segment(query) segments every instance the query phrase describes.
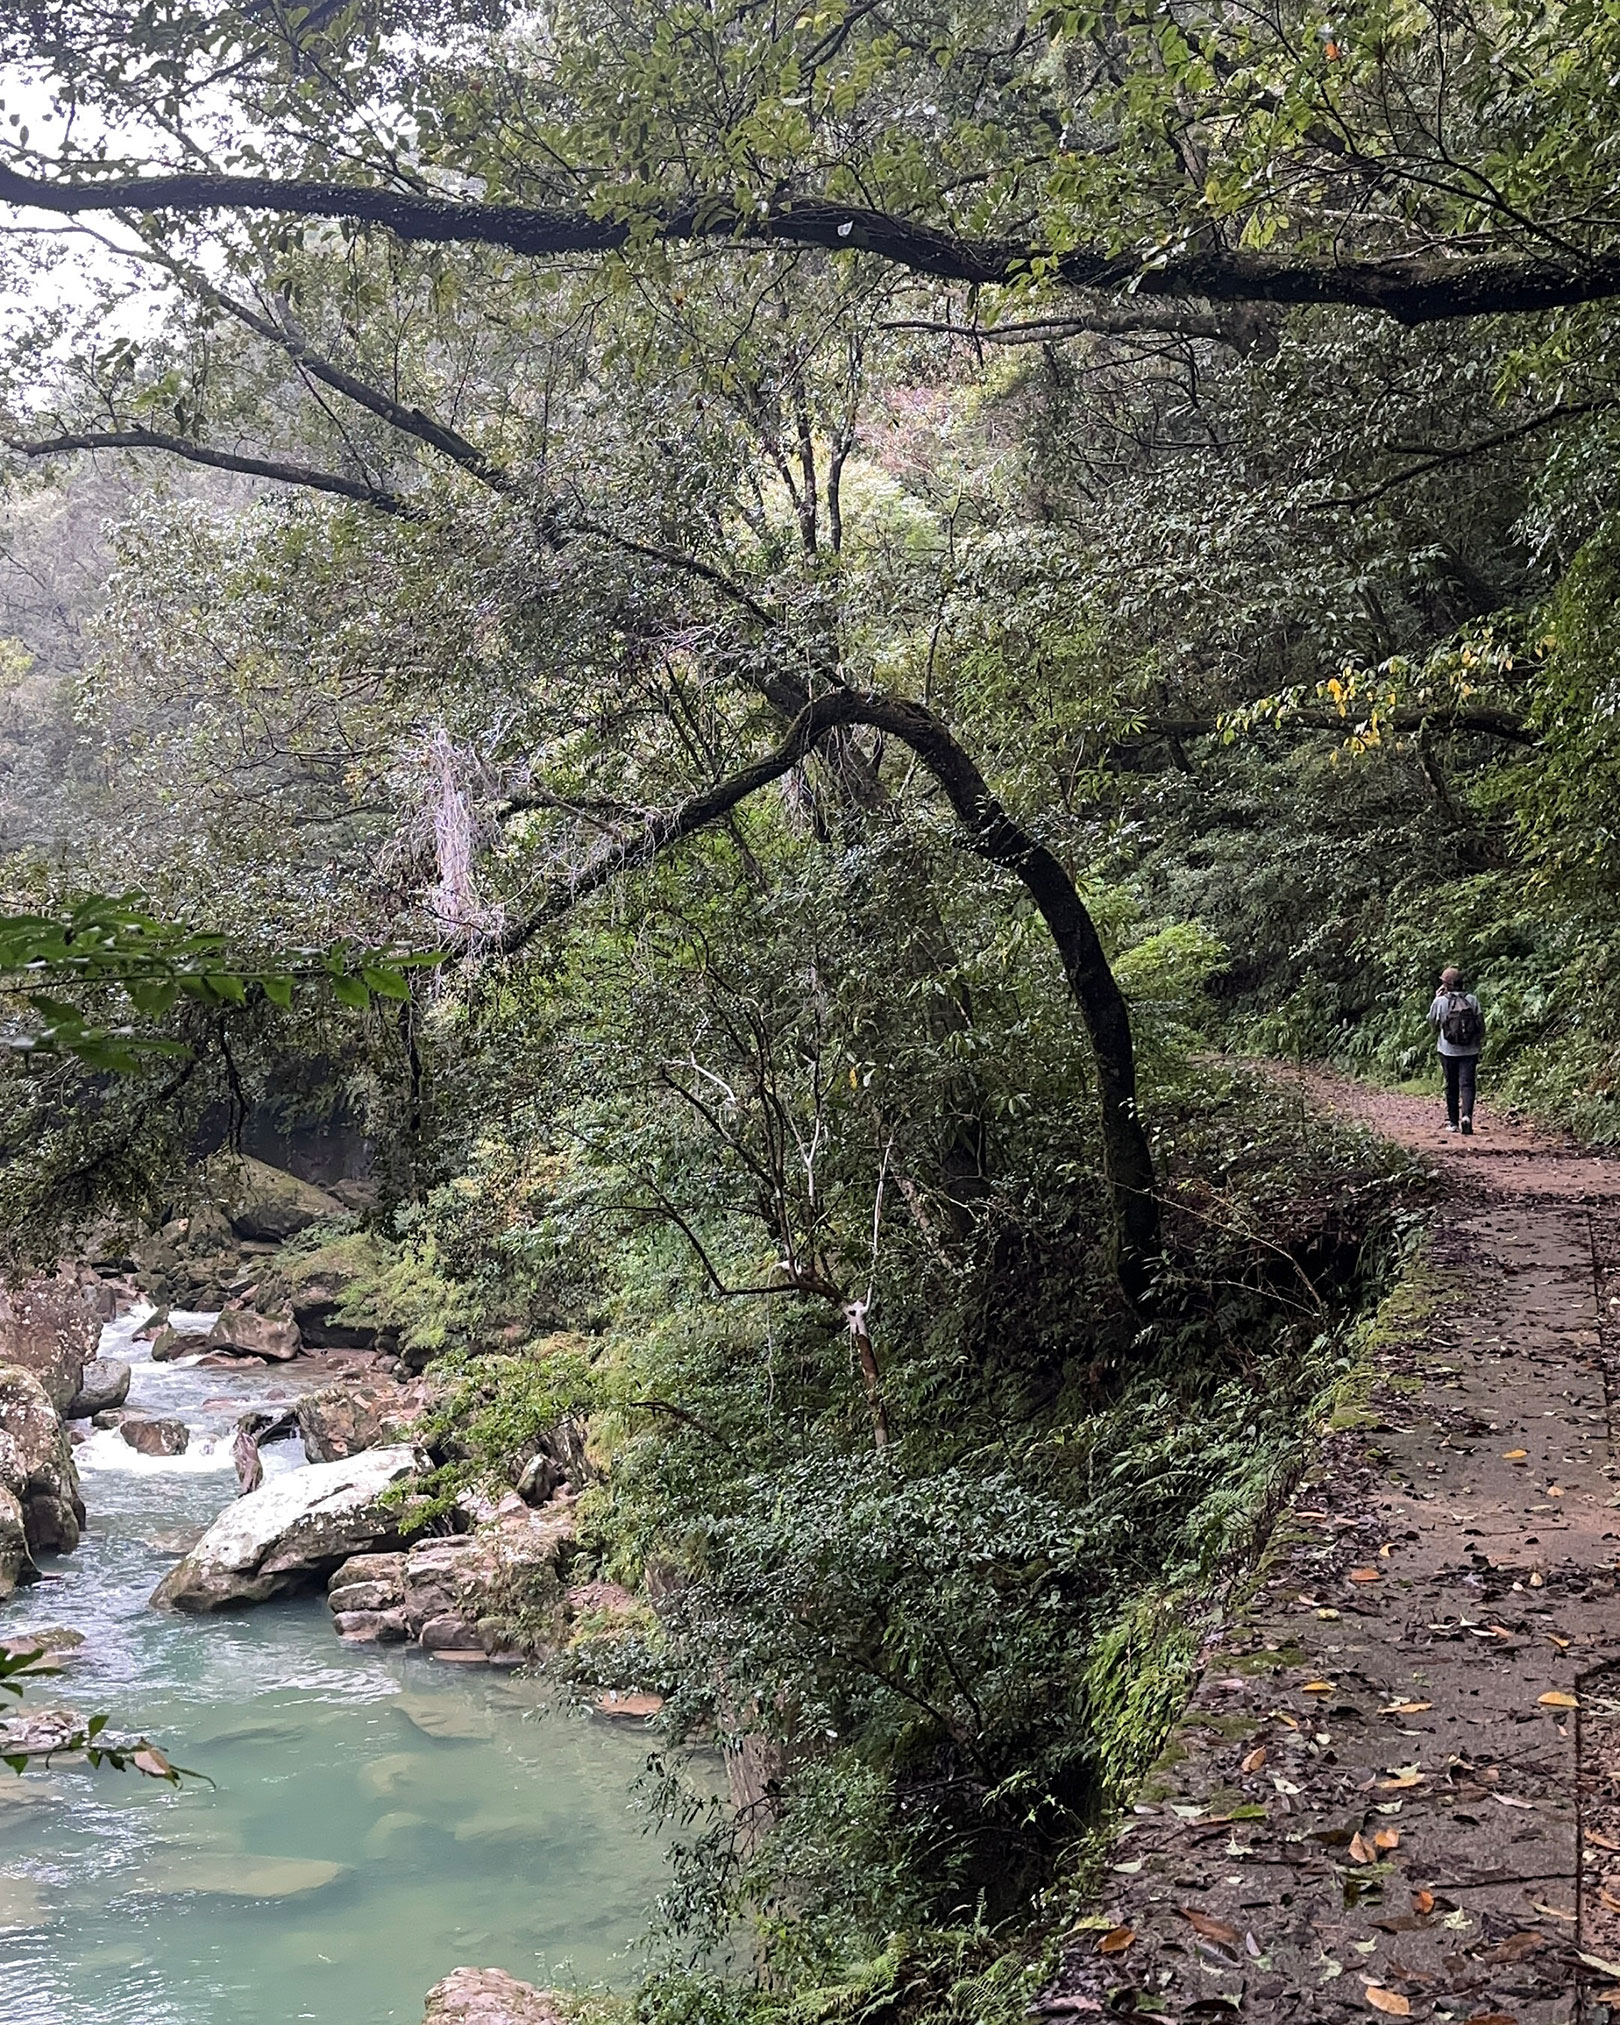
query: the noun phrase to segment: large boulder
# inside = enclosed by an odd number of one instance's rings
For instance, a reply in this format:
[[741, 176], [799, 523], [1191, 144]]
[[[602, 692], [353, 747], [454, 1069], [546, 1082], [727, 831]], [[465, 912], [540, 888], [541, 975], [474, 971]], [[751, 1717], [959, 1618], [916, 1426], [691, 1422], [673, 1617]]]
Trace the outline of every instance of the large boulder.
[[288, 1305], [306, 1344], [312, 1347], [381, 1350], [391, 1356], [398, 1354], [398, 1333], [378, 1307], [378, 1287], [395, 1258], [387, 1242], [372, 1231], [360, 1230], [327, 1237], [323, 1243], [288, 1247], [267, 1265], [258, 1285], [261, 1302]]
[[234, 1234], [241, 1239], [282, 1242], [320, 1221], [345, 1215], [344, 1207], [333, 1195], [283, 1170], [249, 1157], [218, 1157], [209, 1164], [208, 1178], [213, 1193]]
[[127, 1397], [131, 1381], [131, 1366], [122, 1360], [97, 1358], [84, 1365], [78, 1394], [65, 1411], [67, 1419], [86, 1419], [98, 1413], [122, 1406]]
[[13, 1365], [0, 1366], [0, 1484], [18, 1503], [28, 1547], [32, 1553], [70, 1552], [77, 1546], [86, 1515], [68, 1438], [43, 1382], [33, 1371]]
[[0, 1486], [0, 1601], [9, 1597], [20, 1583], [36, 1579], [28, 1546], [20, 1502], [11, 1490]]
[[153, 1592], [152, 1604], [198, 1614], [255, 1603], [325, 1578], [335, 1566], [354, 1554], [395, 1544], [402, 1513], [385, 1495], [421, 1465], [415, 1449], [398, 1446], [279, 1474], [231, 1504]]
[[307, 1456], [314, 1462], [334, 1461], [374, 1447], [395, 1445], [412, 1437], [412, 1431], [429, 1404], [426, 1388], [383, 1380], [372, 1383], [331, 1385], [304, 1396], [297, 1406], [297, 1424]]
[[17, 1288], [0, 1288], [0, 1365], [21, 1367], [36, 1374], [57, 1413], [64, 1413], [78, 1393], [83, 1366], [94, 1357], [101, 1327], [75, 1281], [57, 1278], [33, 1280]]
[[152, 1342], [151, 1356], [154, 1362], [174, 1361], [190, 1356], [203, 1354], [213, 1347], [212, 1337], [209, 1330], [183, 1330], [165, 1322]]
[[208, 1340], [209, 1348], [218, 1354], [252, 1356], [277, 1361], [287, 1361], [297, 1356], [302, 1346], [298, 1325], [289, 1318], [268, 1316], [251, 1309], [235, 1309], [222, 1312], [211, 1329]]
[[422, 2025], [566, 2025], [565, 2015], [554, 1996], [495, 1968], [459, 1967], [429, 1991]]
[[131, 1413], [122, 1418], [118, 1431], [126, 1444], [143, 1454], [156, 1457], [176, 1456], [185, 1453], [189, 1445], [189, 1428], [183, 1419]]

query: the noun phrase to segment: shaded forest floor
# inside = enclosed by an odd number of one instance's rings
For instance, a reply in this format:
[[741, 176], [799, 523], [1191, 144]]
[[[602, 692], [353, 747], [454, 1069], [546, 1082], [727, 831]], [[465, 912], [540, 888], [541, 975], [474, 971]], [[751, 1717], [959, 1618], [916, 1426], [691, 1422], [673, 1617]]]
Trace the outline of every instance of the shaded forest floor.
[[1295, 2021], [1384, 2016], [1541, 2025], [1620, 2018], [1620, 1532], [1611, 1419], [1620, 1377], [1620, 1162], [1491, 1117], [1486, 1106], [1474, 1140], [1445, 1136], [1441, 1105], [1306, 1071], [1301, 1096], [1421, 1153], [1436, 1170], [1441, 1194], [1423, 1254], [1382, 1306], [1356, 1387], [1324, 1429], [1321, 1453], [1275, 1531], [1256, 1580], [1207, 1652], [1192, 1703], [1117, 1839], [1095, 1917], [1068, 1940], [1060, 1973], [1034, 2008], [1048, 2019], [1125, 2013]]

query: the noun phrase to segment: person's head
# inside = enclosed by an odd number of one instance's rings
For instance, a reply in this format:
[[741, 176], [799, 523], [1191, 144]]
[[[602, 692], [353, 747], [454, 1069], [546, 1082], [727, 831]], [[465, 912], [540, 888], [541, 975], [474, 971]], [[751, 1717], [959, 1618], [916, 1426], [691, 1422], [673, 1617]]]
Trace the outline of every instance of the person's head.
[[1442, 972], [1440, 978], [1441, 987], [1449, 992], [1460, 990], [1463, 984], [1463, 974], [1460, 969], [1455, 966], [1448, 966]]

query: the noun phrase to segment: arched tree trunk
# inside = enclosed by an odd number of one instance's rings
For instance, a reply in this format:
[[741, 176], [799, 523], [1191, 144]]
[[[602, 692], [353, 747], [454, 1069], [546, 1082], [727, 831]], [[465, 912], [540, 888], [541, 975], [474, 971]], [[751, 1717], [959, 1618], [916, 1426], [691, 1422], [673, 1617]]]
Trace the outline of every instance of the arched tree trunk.
[[576, 872], [551, 884], [528, 913], [509, 928], [501, 946], [514, 952], [585, 896], [714, 822], [801, 762], [830, 732], [866, 724], [907, 745], [938, 784], [963, 827], [968, 849], [1018, 877], [1038, 909], [1058, 951], [1069, 989], [1087, 1029], [1098, 1071], [1103, 1149], [1113, 1214], [1115, 1261], [1121, 1286], [1133, 1301], [1142, 1293], [1151, 1261], [1159, 1249], [1159, 1209], [1148, 1142], [1138, 1111], [1134, 1050], [1128, 1008], [1075, 883], [1054, 855], [1019, 826], [991, 792], [973, 761], [940, 720], [917, 702], [840, 688], [807, 703], [777, 751], [668, 811], [655, 813], [631, 836], [605, 844]]

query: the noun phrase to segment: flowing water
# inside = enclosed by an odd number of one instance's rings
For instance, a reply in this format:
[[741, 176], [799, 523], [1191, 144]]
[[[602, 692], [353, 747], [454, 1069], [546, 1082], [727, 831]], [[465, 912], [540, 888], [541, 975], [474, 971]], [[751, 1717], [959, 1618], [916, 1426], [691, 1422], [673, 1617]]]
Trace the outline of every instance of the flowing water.
[[[628, 1951], [661, 1880], [661, 1854], [630, 1803], [648, 1739], [552, 1710], [537, 1682], [389, 1648], [344, 1646], [318, 1593], [212, 1619], [149, 1610], [148, 1594], [178, 1554], [236, 1492], [229, 1435], [245, 1407], [292, 1394], [298, 1381], [283, 1369], [236, 1371], [152, 1363], [130, 1317], [107, 1326], [101, 1351], [135, 1364], [130, 1406], [184, 1418], [193, 1432], [185, 1456], [147, 1459], [104, 1430], [76, 1450], [91, 1527], [78, 1553], [49, 1563], [52, 1578], [0, 1605], [0, 1636], [61, 1624], [85, 1635], [62, 1677], [29, 1690], [28, 1704], [109, 1713], [215, 1783], [174, 1789], [133, 1775], [68, 1766], [17, 1777], [0, 1767], [0, 2017], [9, 2025], [369, 2025], [420, 2019], [424, 1991], [456, 1964], [496, 1965], [530, 1981], [627, 1984], [635, 1970]], [[302, 1461], [295, 1443], [265, 1449], [267, 1473]]]

